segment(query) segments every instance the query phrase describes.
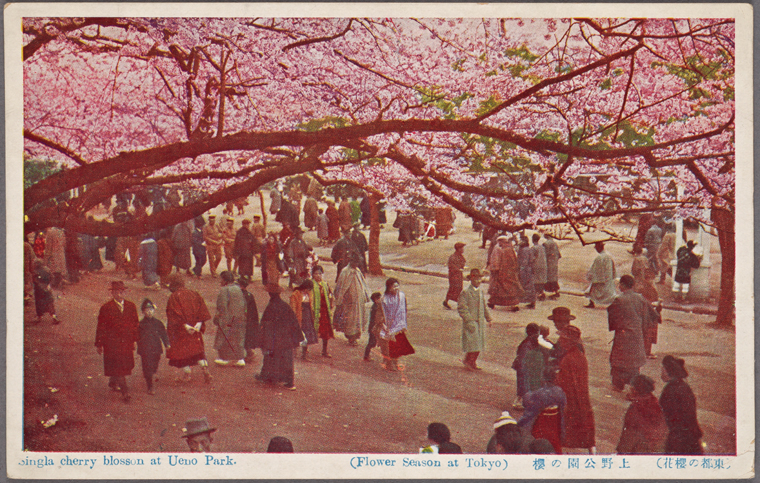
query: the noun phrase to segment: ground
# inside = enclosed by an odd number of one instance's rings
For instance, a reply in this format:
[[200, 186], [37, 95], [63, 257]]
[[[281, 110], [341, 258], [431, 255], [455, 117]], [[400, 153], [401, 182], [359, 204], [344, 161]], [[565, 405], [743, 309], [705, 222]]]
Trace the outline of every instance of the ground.
[[[168, 290], [152, 291], [114, 271], [110, 261], [101, 273], [85, 275], [81, 282], [57, 292], [56, 309], [63, 323], [54, 327], [48, 317], [35, 326], [33, 307], [27, 307], [24, 316], [24, 448], [32, 451], [173, 452], [188, 451], [181, 435], [185, 420], [205, 416], [216, 430], [213, 449], [219, 452], [264, 452], [271, 437], [281, 435], [292, 439], [296, 452], [356, 453], [416, 453], [425, 442], [427, 424], [434, 421], [444, 422], [465, 453], [484, 453], [494, 421], [515, 397], [515, 374], [510, 365], [528, 322], [551, 325], [546, 318], [557, 305], [568, 306], [577, 317], [574, 323], [581, 329], [589, 363], [592, 402], [595, 415], [598, 452], [614, 453], [627, 403], [624, 396], [611, 390], [608, 358], [612, 334], [607, 331], [606, 310], [582, 308], [585, 298], [571, 294], [583, 290], [585, 272], [595, 254], [591, 246], [582, 247], [577, 241], [561, 241], [560, 284], [567, 290], [558, 301], [539, 302], [536, 309], [512, 313], [498, 308], [493, 311], [494, 324], [487, 332], [487, 347], [479, 362], [484, 371], [467, 373], [461, 363], [461, 322], [455, 310], [445, 310], [441, 304], [447, 289], [447, 279], [418, 273], [386, 270], [385, 275], [397, 277], [408, 299], [410, 340], [418, 352], [402, 359], [403, 371], [393, 374], [380, 368], [380, 354], [375, 349], [372, 362], [361, 361], [367, 334], [362, 335], [360, 347], [350, 347], [341, 335], [329, 345], [333, 359], [319, 357], [319, 346], [311, 346], [311, 362], [296, 361], [296, 391], [264, 385], [253, 379], [261, 364], [261, 353], [243, 369], [212, 367], [213, 383], [206, 385], [196, 367], [191, 384], [174, 383], [174, 371], [162, 359], [155, 396], [147, 394], [138, 359], [129, 383], [133, 397], [128, 405], [108, 389], [102, 362], [93, 345], [98, 308], [110, 297], [107, 289], [111, 280], [124, 280], [128, 287], [127, 298], [139, 305], [145, 296], [158, 303], [157, 317], [164, 321]], [[707, 454], [735, 454], [735, 333], [709, 327], [714, 317], [665, 308], [656, 352], [660, 359], [648, 361], [642, 372], [655, 379], [657, 396], [663, 385], [659, 378], [662, 355], [670, 354], [687, 359], [688, 380], [696, 395]], [[456, 235], [404, 249], [396, 240], [397, 231], [387, 225], [380, 240], [384, 263], [401, 268], [440, 272], [456, 241], [465, 242], [468, 267], [484, 268], [485, 250], [478, 249], [479, 243], [470, 221], [459, 215]], [[202, 293], [213, 315], [219, 280], [208, 276], [207, 267], [202, 279], [188, 279], [188, 286]], [[629, 245], [613, 243], [608, 248], [618, 264], [618, 274], [628, 273], [630, 265]], [[260, 272], [256, 269], [253, 290], [261, 313], [268, 298], [260, 283]], [[208, 359], [215, 359], [213, 326], [205, 335]], [[719, 272], [720, 262], [717, 240], [713, 240], [713, 276]], [[368, 277], [370, 289], [381, 292], [385, 277]], [[334, 264], [324, 261], [327, 281], [335, 280]], [[58, 415], [58, 423], [47, 429], [40, 423]], [[316, 235], [310, 231], [304, 239], [316, 246]], [[318, 254], [325, 256], [330, 250], [318, 247]]]

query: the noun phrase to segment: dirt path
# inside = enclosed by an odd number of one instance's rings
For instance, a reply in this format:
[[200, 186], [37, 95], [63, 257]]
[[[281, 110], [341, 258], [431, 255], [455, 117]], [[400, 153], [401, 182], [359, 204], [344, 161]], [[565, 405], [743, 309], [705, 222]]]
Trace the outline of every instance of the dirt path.
[[[564, 296], [557, 302], [542, 302], [535, 311], [522, 310], [515, 314], [496, 309], [482, 360], [483, 372], [474, 373], [463, 371], [460, 351], [461, 323], [456, 313], [440, 306], [447, 287], [446, 279], [406, 273], [387, 272], [401, 280], [401, 288], [408, 296], [410, 339], [418, 353], [403, 359], [404, 372], [390, 374], [379, 367], [380, 354], [375, 351], [372, 363], [362, 362], [364, 335], [359, 348], [350, 348], [341, 336], [330, 344], [334, 359], [322, 359], [314, 345], [312, 362], [296, 361], [296, 391], [291, 392], [257, 383], [253, 376], [260, 370], [261, 354], [244, 369], [211, 367], [214, 383], [205, 386], [198, 372], [191, 384], [175, 385], [172, 370], [162, 359], [156, 396], [147, 395], [138, 357], [129, 383], [134, 397], [127, 405], [107, 387], [102, 362], [93, 345], [97, 310], [109, 298], [107, 288], [111, 279], [125, 279], [108, 267], [102, 273], [88, 275], [77, 285], [67, 286], [55, 303], [63, 324], [51, 327], [49, 320], [33, 326], [33, 307], [25, 309], [24, 360], [24, 448], [35, 451], [96, 451], [178, 452], [187, 450], [180, 433], [186, 419], [205, 415], [216, 428], [214, 450], [222, 452], [262, 452], [273, 435], [289, 436], [298, 452], [337, 452], [414, 453], [424, 441], [426, 425], [435, 420], [449, 425], [453, 439], [468, 453], [484, 452], [493, 421], [514, 397], [515, 376], [510, 364], [527, 322], [550, 323], [546, 319], [554, 306], [567, 305], [578, 317], [575, 324], [581, 328], [589, 362], [599, 452], [614, 452], [628, 401], [610, 390], [608, 358], [611, 336], [607, 331], [606, 311], [583, 309], [584, 298]], [[656, 351], [686, 358], [709, 454], [735, 452], [735, 334], [706, 327], [711, 317], [666, 311]], [[467, 251], [473, 260], [485, 251], [475, 248], [475, 235], [458, 219], [459, 234], [449, 240], [432, 241], [404, 252], [394, 244], [395, 229], [383, 233], [383, 254], [400, 254], [419, 266], [446, 259], [454, 241], [469, 241]], [[592, 249], [565, 246], [560, 275], [575, 283], [577, 273], [584, 272], [593, 254], [579, 255]], [[127, 298], [138, 304], [147, 296], [159, 305], [157, 316], [164, 321], [168, 291], [157, 292], [144, 289], [139, 281], [127, 281]], [[203, 294], [213, 314], [219, 281], [208, 277], [188, 283]], [[643, 371], [657, 381], [657, 395], [663, 386], [659, 381], [660, 361], [648, 361]], [[260, 312], [268, 298], [257, 281], [253, 286]], [[212, 327], [205, 335], [208, 358], [214, 359]], [[369, 277], [371, 290], [381, 290], [385, 277]], [[40, 423], [58, 414], [58, 424], [45, 430]], [[334, 280], [334, 266], [327, 264], [326, 280]], [[624, 259], [621, 246], [614, 248], [615, 256]]]

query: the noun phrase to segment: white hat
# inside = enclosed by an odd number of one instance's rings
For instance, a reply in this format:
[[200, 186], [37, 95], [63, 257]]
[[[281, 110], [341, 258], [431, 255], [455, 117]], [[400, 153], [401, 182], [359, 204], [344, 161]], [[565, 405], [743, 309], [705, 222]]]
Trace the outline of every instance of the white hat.
[[500, 417], [495, 421], [493, 426], [494, 430], [500, 427], [510, 424], [517, 424], [517, 421], [512, 417], [508, 411], [503, 411]]

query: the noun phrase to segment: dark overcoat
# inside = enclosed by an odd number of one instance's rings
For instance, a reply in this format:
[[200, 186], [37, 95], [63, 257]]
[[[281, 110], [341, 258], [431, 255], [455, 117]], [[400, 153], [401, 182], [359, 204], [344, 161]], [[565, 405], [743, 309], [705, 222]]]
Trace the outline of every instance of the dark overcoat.
[[113, 299], [102, 306], [99, 312], [96, 333], [95, 346], [103, 349], [104, 361], [104, 376], [114, 377], [130, 375], [134, 366], [134, 355], [135, 345], [139, 338], [139, 320], [135, 304], [125, 299], [123, 311], [119, 309], [118, 305]]
[[608, 317], [609, 331], [615, 331], [612, 350], [610, 356], [611, 367], [628, 368], [640, 368], [645, 364], [646, 358], [643, 335], [644, 329], [657, 324], [658, 314], [652, 305], [641, 295], [630, 289], [619, 294], [608, 308]]

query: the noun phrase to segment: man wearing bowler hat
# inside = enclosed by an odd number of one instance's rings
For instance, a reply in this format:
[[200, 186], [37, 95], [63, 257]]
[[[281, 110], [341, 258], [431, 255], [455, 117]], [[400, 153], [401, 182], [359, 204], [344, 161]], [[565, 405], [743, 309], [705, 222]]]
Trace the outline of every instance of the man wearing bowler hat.
[[211, 452], [211, 445], [213, 441], [211, 434], [216, 431], [216, 428], [210, 428], [206, 417], [198, 419], [190, 419], [186, 421], [185, 428], [183, 428], [184, 433], [181, 438], [185, 438], [191, 452], [196, 453], [207, 453]]
[[463, 321], [462, 338], [462, 350], [466, 353], [463, 363], [467, 370], [480, 370], [476, 363], [479, 353], [485, 349], [485, 335], [486, 323], [491, 324], [491, 317], [487, 307], [484, 293], [480, 288], [482, 277], [480, 270], [472, 269], [468, 277], [470, 284], [460, 295], [458, 303], [458, 312]]
[[115, 391], [121, 391], [123, 401], [128, 402], [130, 398], [126, 381], [126, 376], [130, 375], [134, 366], [134, 352], [139, 336], [139, 320], [135, 304], [123, 298], [126, 287], [122, 281], [111, 281], [110, 290], [113, 298], [101, 307], [98, 316], [95, 344], [98, 354], [104, 354], [104, 375], [109, 377], [109, 386]]
[[[568, 448], [583, 448], [588, 450], [590, 454], [596, 454], [594, 413], [591, 405], [589, 389], [588, 365], [581, 339], [581, 330], [567, 322], [559, 331], [559, 337], [552, 354], [556, 356], [557, 375], [554, 383], [561, 388], [565, 394], [567, 403], [565, 413], [565, 430], [562, 440], [562, 446]], [[567, 315], [572, 317], [567, 309]]]
[[558, 332], [561, 332], [563, 328], [569, 325], [571, 321], [577, 319], [573, 314], [572, 316], [570, 309], [566, 307], [557, 307], [552, 310], [552, 314], [546, 318], [549, 320], [552, 320]]

